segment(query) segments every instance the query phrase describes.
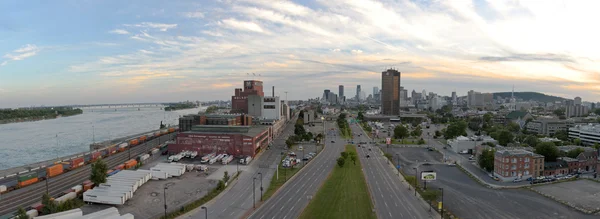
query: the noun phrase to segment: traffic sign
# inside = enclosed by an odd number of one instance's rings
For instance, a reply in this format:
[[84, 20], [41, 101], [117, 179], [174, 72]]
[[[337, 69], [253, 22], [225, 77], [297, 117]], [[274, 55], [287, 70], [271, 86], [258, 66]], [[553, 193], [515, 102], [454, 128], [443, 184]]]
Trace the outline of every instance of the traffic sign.
[[396, 166], [398, 170], [399, 169], [401, 168], [401, 165], [398, 165]]
[[391, 138], [386, 138], [386, 144], [389, 144], [387, 145], [391, 144]]

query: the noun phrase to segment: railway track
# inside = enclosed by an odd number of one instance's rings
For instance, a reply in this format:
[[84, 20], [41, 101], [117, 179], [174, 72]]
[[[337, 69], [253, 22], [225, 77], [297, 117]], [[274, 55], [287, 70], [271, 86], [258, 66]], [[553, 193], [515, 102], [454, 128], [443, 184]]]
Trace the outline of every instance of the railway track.
[[[16, 212], [19, 207], [25, 208], [41, 201], [41, 197], [46, 191], [46, 181], [41, 181], [29, 186], [3, 194], [0, 203], [0, 216], [15, 212]], [[53, 178], [47, 179], [49, 193], [52, 197], [56, 197], [62, 192], [74, 186], [79, 185], [84, 181], [88, 179], [91, 174], [91, 165], [89, 164], [84, 166], [62, 174]], [[176, 133], [172, 133], [167, 135], [154, 139], [148, 141], [135, 147], [130, 148], [131, 152], [125, 151], [121, 152], [108, 157], [104, 158], [108, 168], [111, 169], [121, 164], [130, 159], [129, 154], [131, 154], [131, 159], [135, 159], [139, 154], [146, 153], [155, 147], [174, 137]]]

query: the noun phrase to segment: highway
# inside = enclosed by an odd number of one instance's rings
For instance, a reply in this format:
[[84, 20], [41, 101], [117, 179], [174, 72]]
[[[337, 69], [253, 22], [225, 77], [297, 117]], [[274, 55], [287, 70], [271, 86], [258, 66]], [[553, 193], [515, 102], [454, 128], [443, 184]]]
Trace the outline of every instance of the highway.
[[[289, 181], [284, 185], [268, 200], [248, 217], [252, 219], [289, 219], [298, 218], [311, 199], [322, 185], [335, 165], [335, 160], [344, 149], [344, 145], [346, 144], [346, 140], [341, 139], [338, 134], [329, 132], [326, 136], [325, 141], [326, 145], [321, 153], [311, 161]], [[325, 126], [327, 130], [333, 128], [337, 128], [335, 123], [326, 122]], [[336, 143], [331, 143], [332, 139]]]
[[[249, 210], [253, 208], [253, 178], [257, 177], [255, 194], [257, 205], [260, 200], [260, 177], [259, 173], [263, 174], [263, 185], [265, 192], [268, 187], [272, 177], [275, 173], [276, 168], [281, 158], [281, 153], [285, 147], [285, 140], [289, 135], [293, 135], [294, 131], [294, 125], [297, 117], [290, 120], [280, 135], [275, 139], [271, 149], [265, 151], [248, 166], [243, 166], [244, 169], [238, 179], [230, 189], [225, 191], [224, 194], [205, 206], [208, 208], [208, 218], [241, 218]], [[179, 218], [205, 218], [205, 211], [199, 208]], [[283, 177], [282, 172], [279, 177]]]
[[[376, 146], [369, 143], [372, 141], [362, 129], [359, 124], [351, 124], [352, 133], [361, 133], [360, 137], [355, 135], [354, 139], [354, 143], [367, 142], [367, 148], [362, 145], [358, 150], [359, 158], [363, 166], [363, 170], [368, 185], [378, 218], [383, 219], [388, 218], [392, 219], [399, 218], [412, 218], [416, 219], [433, 218], [439, 218], [439, 214], [430, 213], [428, 206], [411, 192], [405, 184], [401, 183], [396, 171], [388, 164], [387, 158], [385, 158]], [[365, 158], [368, 153], [371, 158]]]
[[[14, 212], [20, 207], [26, 208], [40, 201], [43, 194], [46, 193], [46, 181], [41, 181], [32, 185], [3, 194], [0, 201], [0, 216]], [[88, 164], [84, 166], [49, 179], [47, 181], [49, 194], [53, 197], [60, 195], [60, 193], [82, 183], [84, 181], [88, 179], [91, 174], [91, 165]], [[135, 147], [131, 148], [131, 158], [135, 158], [140, 154], [148, 152], [151, 149], [168, 140], [172, 140], [177, 133], [172, 133], [148, 141]], [[123, 151], [103, 159], [109, 168], [111, 169], [123, 163], [129, 159], [129, 151]]]

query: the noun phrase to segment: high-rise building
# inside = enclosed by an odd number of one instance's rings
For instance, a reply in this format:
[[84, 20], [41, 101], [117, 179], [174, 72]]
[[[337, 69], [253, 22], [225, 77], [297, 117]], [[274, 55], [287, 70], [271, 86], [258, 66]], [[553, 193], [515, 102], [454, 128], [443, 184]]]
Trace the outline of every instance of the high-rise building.
[[339, 96], [340, 102], [343, 102], [344, 98], [344, 87], [343, 85], [339, 85]]
[[483, 107], [484, 103], [484, 95], [480, 92], [476, 92], [472, 90], [468, 91], [467, 102], [468, 107]]
[[241, 113], [248, 114], [248, 95], [256, 95], [264, 98], [263, 86], [263, 82], [256, 80], [244, 80], [244, 86], [243, 90], [240, 88], [236, 88], [234, 96], [232, 96], [232, 113]]
[[329, 102], [330, 95], [330, 91], [329, 89], [325, 89], [323, 95], [322, 102]]
[[451, 96], [452, 100], [452, 105], [457, 105], [457, 96], [456, 91], [453, 91], [452, 94], [452, 98]]
[[373, 96], [377, 95], [379, 91], [379, 88], [377, 87], [373, 87]]
[[360, 101], [361, 85], [357, 85], [356, 93], [356, 97], [357, 101]]
[[381, 98], [382, 114], [387, 115], [399, 115], [400, 99], [400, 94], [401, 74], [398, 70], [391, 69], [382, 72], [382, 89]]
[[425, 89], [423, 89], [422, 94], [422, 99], [428, 99], [427, 94]]
[[400, 108], [407, 107], [408, 107], [408, 93], [406, 89], [403, 88], [405, 87], [400, 86]]
[[574, 105], [582, 105], [582, 99], [579, 97], [575, 97], [574, 100]]

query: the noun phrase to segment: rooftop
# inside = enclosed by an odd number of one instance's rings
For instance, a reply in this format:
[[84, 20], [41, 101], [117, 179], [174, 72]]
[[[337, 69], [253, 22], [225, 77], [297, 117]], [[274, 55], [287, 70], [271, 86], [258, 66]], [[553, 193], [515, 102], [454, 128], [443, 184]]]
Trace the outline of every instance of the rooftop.
[[506, 115], [506, 118], [514, 120], [516, 119], [523, 118], [528, 114], [528, 112], [520, 111], [514, 111], [510, 112], [510, 113]]
[[557, 159], [562, 160], [563, 160], [567, 162], [576, 162], [580, 160], [568, 157], [560, 157]]
[[217, 125], [194, 125], [190, 131], [184, 133], [201, 133], [224, 134], [241, 134], [249, 136], [255, 136], [259, 134], [269, 127], [265, 125], [245, 126], [237, 126]]
[[589, 124], [576, 125], [573, 127], [568, 129], [571, 130], [569, 131], [574, 130], [586, 132], [596, 133], [600, 134], [600, 124], [595, 123], [591, 123]]
[[497, 154], [505, 156], [526, 156], [528, 155], [533, 156], [536, 154], [532, 152], [527, 150], [521, 149], [502, 149], [504, 150], [499, 150], [495, 153]]
[[555, 162], [545, 162], [544, 165], [544, 169], [547, 170], [553, 170], [563, 168], [568, 168], [568, 163], [566, 161], [562, 160], [558, 160]]
[[581, 148], [585, 151], [593, 152], [597, 150], [596, 149], [589, 147], [580, 146], [574, 145], [569, 145], [565, 146], [560, 146], [556, 147], [561, 151], [566, 152], [576, 149]]

